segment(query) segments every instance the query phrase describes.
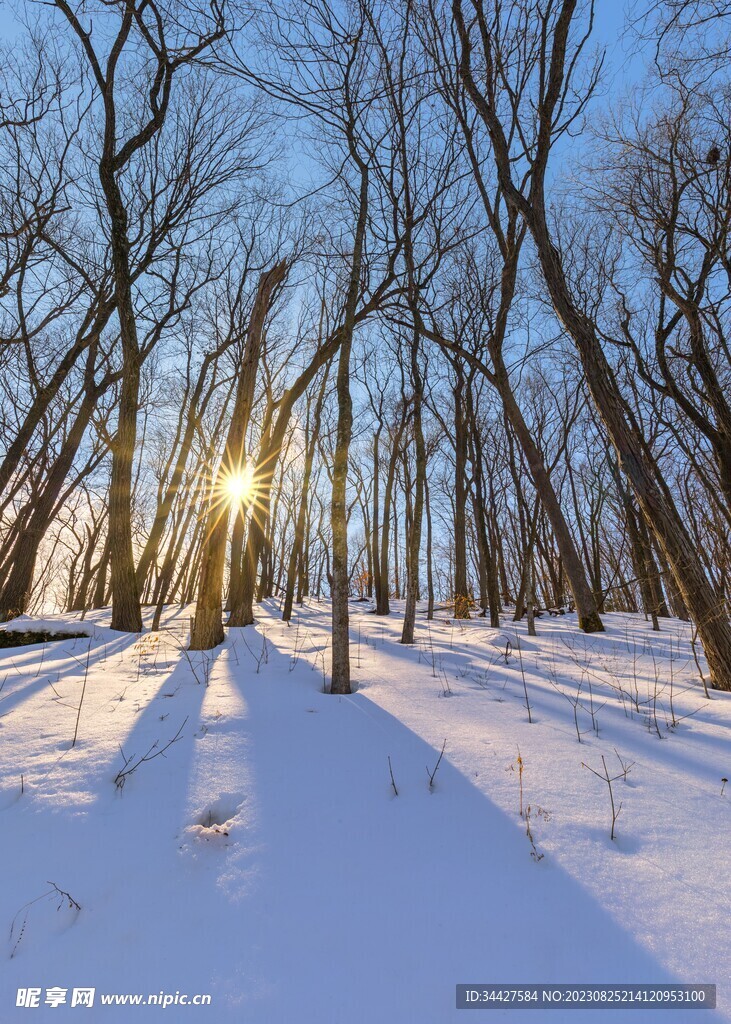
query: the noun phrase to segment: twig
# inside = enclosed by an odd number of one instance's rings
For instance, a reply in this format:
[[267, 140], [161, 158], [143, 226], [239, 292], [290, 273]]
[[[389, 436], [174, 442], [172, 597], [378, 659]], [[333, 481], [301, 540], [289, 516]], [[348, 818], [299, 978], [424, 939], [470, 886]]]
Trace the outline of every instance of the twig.
[[615, 825], [622, 808], [622, 803], [615, 807], [612, 787], [612, 783], [622, 777], [626, 780], [626, 776], [631, 767], [625, 769], [623, 763], [623, 772], [614, 777], [610, 778], [608, 772], [604, 756], [602, 755], [602, 761], [604, 770], [604, 774], [599, 773], [588, 765], [582, 762], [582, 766], [589, 770], [608, 785], [612, 815], [612, 820], [610, 836], [611, 841], [615, 839]]
[[397, 796], [399, 795], [398, 790], [396, 785], [392, 768], [391, 759], [389, 754], [388, 756], [388, 762], [391, 781], [391, 784], [395, 794]]
[[[115, 784], [117, 788], [122, 789], [128, 776], [132, 774], [141, 764], [148, 762], [159, 756], [164, 756], [167, 749], [179, 740], [183, 729], [188, 721], [189, 716], [186, 716], [175, 735], [163, 747], [157, 750], [159, 741], [155, 741], [145, 754], [130, 766], [133, 757], [125, 758], [125, 764], [115, 778]], [[122, 751], [123, 759], [124, 755]]]
[[77, 738], [81, 711], [84, 699], [86, 686], [88, 677], [91, 645], [91, 639], [88, 647], [82, 691], [78, 708], [74, 734], [71, 746], [71, 750], [74, 748]]
[[544, 857], [544, 853], [539, 853], [535, 844], [530, 825], [530, 818], [531, 808], [530, 805], [525, 809], [526, 834], [531, 846], [531, 856], [537, 864]]
[[519, 813], [522, 818], [523, 816], [523, 779], [524, 763], [518, 746], [518, 754], [517, 761], [519, 777]]
[[81, 905], [67, 892], [59, 888], [55, 882], [47, 881], [51, 889], [23, 905], [16, 913], [11, 923], [9, 938], [12, 942], [18, 917], [25, 911], [16, 941], [10, 955], [11, 960], [15, 955], [18, 947], [23, 937], [26, 927], [29, 912], [31, 907], [42, 900], [53, 897], [55, 895], [59, 897], [58, 911], [65, 901], [70, 909], [74, 909], [78, 913], [81, 909]]
[[635, 762], [625, 762], [615, 747], [614, 750], [622, 769], [622, 775], [625, 781], [626, 781], [628, 775], [632, 768], [635, 764]]
[[446, 738], [445, 738], [443, 746], [433, 772], [429, 772], [428, 765], [426, 768], [427, 773], [429, 776], [429, 786], [430, 790], [433, 789], [434, 781], [436, 774], [441, 762], [444, 752], [446, 745]]
[[532, 724], [532, 719], [531, 708], [528, 695], [526, 678], [524, 668], [520, 643], [519, 639], [516, 632], [516, 646], [518, 653], [520, 669], [524, 688], [525, 700], [525, 706], [527, 710], [529, 724]]

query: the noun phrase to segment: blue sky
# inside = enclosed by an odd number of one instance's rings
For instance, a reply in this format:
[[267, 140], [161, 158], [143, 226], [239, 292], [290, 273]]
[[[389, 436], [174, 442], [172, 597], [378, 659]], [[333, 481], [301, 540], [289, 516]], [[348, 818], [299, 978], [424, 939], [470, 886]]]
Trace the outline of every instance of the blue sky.
[[[629, 56], [621, 38], [625, 17], [625, 4], [620, 0], [597, 0], [596, 8], [596, 41], [607, 47], [608, 56], [614, 75], [620, 78], [633, 75], [638, 63], [637, 57]], [[12, 38], [18, 31], [18, 13], [27, 5], [21, 0], [0, 0], [0, 32], [4, 38]]]
[[11, 3], [7, 0], [0, 1], [0, 32], [4, 40], [15, 34], [17, 30], [17, 20], [15, 16], [15, 11], [20, 9], [21, 4]]
[[642, 76], [644, 68], [644, 61], [633, 45], [635, 41], [625, 37], [625, 11], [629, 5], [619, 0], [596, 0], [594, 40], [606, 48], [611, 79], [614, 85], [620, 87]]

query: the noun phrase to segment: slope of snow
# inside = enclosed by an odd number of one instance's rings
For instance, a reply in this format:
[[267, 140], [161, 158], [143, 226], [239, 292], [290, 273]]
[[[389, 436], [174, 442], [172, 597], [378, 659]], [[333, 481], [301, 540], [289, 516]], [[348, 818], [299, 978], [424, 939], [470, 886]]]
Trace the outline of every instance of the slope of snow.
[[[104, 611], [85, 617], [90, 637], [0, 652], [0, 812], [3, 864], [0, 913], [6, 941], [0, 978], [0, 1021], [25, 1019], [15, 1004], [18, 987], [96, 987], [96, 1003], [84, 1020], [134, 1020], [154, 1011], [99, 1005], [99, 994], [211, 994], [211, 1006], [168, 1008], [168, 1018], [261, 1024], [439, 1024], [464, 1017], [454, 1009], [457, 982], [714, 982], [719, 984], [719, 1011], [654, 1010], [652, 1021], [731, 1020], [727, 856], [731, 793], [720, 780], [729, 775], [729, 696], [703, 697], [685, 624], [672, 621], [654, 635], [639, 616], [607, 616], [607, 634], [584, 638], [572, 617], [539, 621], [536, 639], [508, 621], [496, 632], [483, 622], [419, 621], [415, 647], [399, 645], [400, 616], [377, 620], [363, 605], [353, 605], [352, 656], [356, 693], [344, 699], [321, 692], [329, 668], [328, 606], [301, 608], [288, 628], [272, 603], [261, 608], [257, 628], [229, 631], [225, 645], [209, 655], [185, 653], [190, 609], [170, 609], [162, 633], [130, 637], [110, 631]], [[582, 762], [601, 772], [603, 754], [611, 777], [632, 766], [612, 787], [621, 809], [613, 842], [608, 789]], [[80, 629], [78, 616], [22, 621], [22, 628]], [[80, 1016], [68, 1003], [37, 1008], [31, 1020]], [[537, 1020], [534, 1011], [496, 1010], [486, 1019]], [[647, 1011], [608, 1011], [597, 1021], [643, 1020]], [[528, 807], [532, 846], [520, 815], [518, 750], [522, 761], [523, 811]], [[430, 788], [429, 779], [446, 739], [445, 753]]]

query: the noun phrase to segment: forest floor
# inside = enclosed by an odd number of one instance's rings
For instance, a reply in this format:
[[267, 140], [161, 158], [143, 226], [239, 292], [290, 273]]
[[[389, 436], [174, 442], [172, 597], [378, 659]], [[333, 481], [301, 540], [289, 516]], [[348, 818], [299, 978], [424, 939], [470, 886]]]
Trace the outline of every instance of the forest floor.
[[[456, 983], [718, 983], [718, 1010], [575, 1011], [571, 1021], [731, 1021], [728, 852], [731, 817], [731, 695], [703, 692], [686, 624], [671, 619], [655, 634], [641, 616], [607, 614], [605, 635], [583, 636], [573, 616], [540, 619], [535, 639], [506, 615], [501, 631], [476, 618], [460, 626], [441, 611], [431, 624], [419, 617], [416, 646], [400, 646], [400, 606], [388, 619], [376, 618], [364, 604], [352, 604], [353, 696], [324, 694], [329, 665], [329, 607], [312, 603], [285, 626], [273, 601], [259, 608], [256, 628], [229, 630], [225, 644], [210, 654], [186, 653], [190, 608], [169, 608], [160, 634], [121, 635], [107, 628], [108, 612], [17, 620], [8, 628], [89, 631], [89, 638], [0, 650], [0, 929], [0, 1022], [20, 1020], [29, 1006], [16, 1007], [17, 989], [41, 989], [33, 1019], [152, 1020], [156, 1009], [102, 1004], [102, 995], [211, 995], [211, 1006], [168, 1006], [165, 1020], [254, 1024], [444, 1024], [464, 1016], [454, 1008]], [[535, 1010], [491, 1010], [486, 1020], [537, 1021]], [[609, 786], [589, 769], [602, 773], [605, 763], [620, 812], [612, 841]], [[94, 1007], [70, 1006], [76, 987], [95, 987]], [[56, 1007], [46, 1003], [48, 989], [58, 986], [67, 1000]]]

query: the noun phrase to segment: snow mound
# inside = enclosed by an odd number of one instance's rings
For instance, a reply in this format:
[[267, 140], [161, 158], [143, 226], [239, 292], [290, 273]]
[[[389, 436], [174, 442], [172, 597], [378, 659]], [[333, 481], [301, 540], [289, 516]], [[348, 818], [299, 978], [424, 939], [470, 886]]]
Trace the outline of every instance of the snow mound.
[[219, 836], [228, 837], [237, 823], [244, 801], [244, 796], [240, 793], [221, 793], [217, 799], [203, 808], [191, 826], [187, 829], [187, 833], [205, 841], [209, 841]]

